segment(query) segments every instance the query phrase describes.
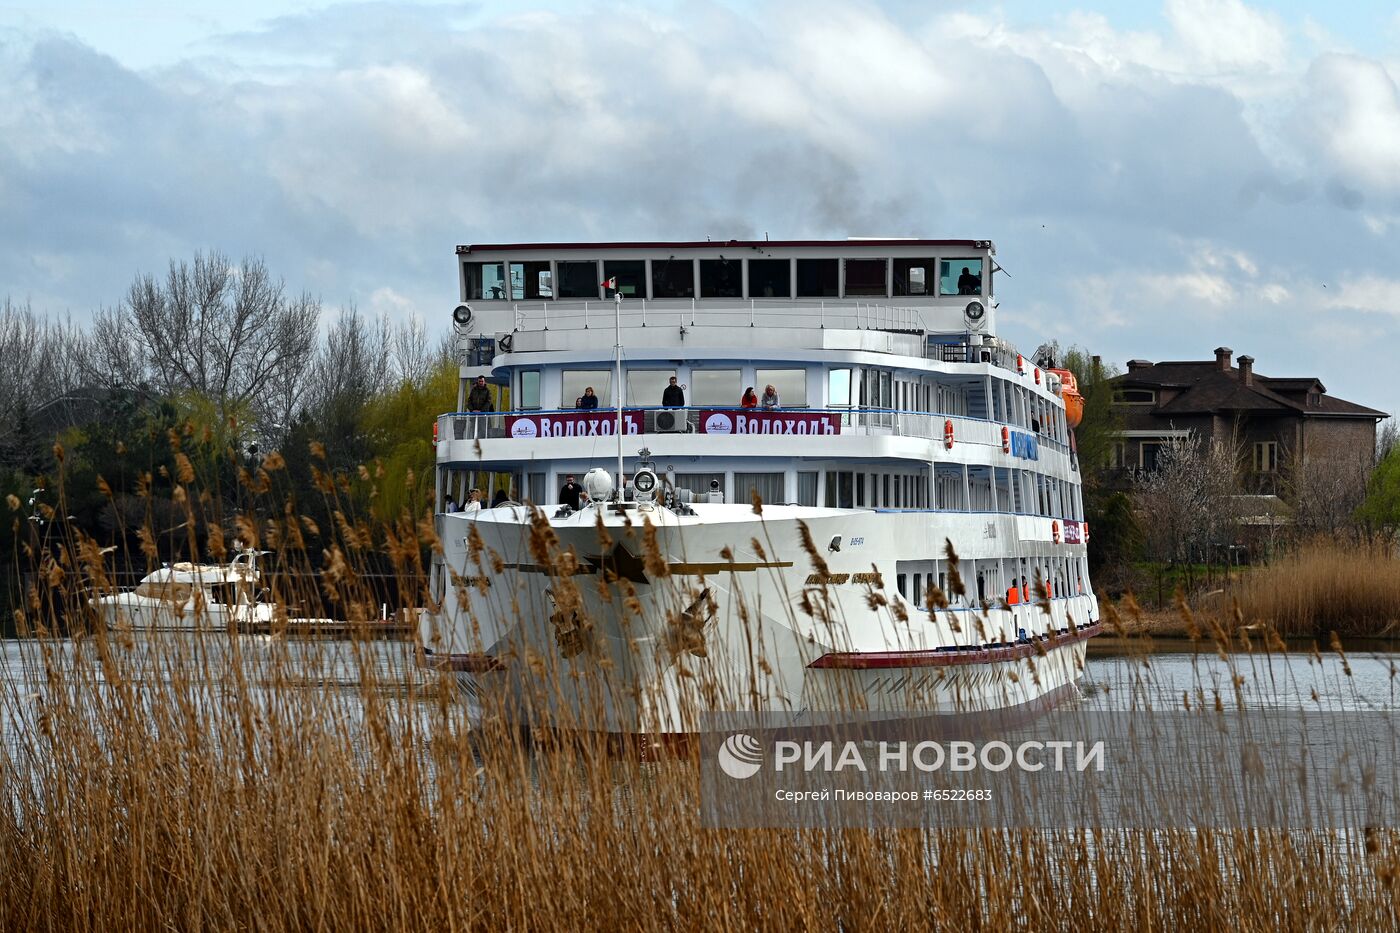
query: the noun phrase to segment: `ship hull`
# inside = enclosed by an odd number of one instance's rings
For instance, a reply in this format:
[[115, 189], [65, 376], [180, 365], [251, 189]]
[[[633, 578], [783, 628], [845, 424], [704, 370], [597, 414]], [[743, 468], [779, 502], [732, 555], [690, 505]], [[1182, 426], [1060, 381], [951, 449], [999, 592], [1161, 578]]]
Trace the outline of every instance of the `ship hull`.
[[624, 735], [685, 735], [703, 729], [709, 713], [747, 711], [793, 718], [847, 712], [854, 719], [963, 714], [1031, 707], [1068, 694], [1083, 670], [1086, 639], [1097, 631], [1097, 607], [1091, 595], [1043, 599], [1037, 604], [978, 606], [975, 592], [958, 598], [949, 573], [950, 605], [928, 611], [898, 596], [889, 571], [915, 534], [927, 549], [947, 528], [929, 527], [931, 517], [849, 510], [773, 507], [758, 516], [742, 506], [709, 507], [685, 519], [661, 509], [604, 515], [605, 537], [600, 542], [597, 513], [550, 520], [522, 509], [490, 510], [479, 517], [444, 516], [444, 610], [424, 615], [420, 633], [428, 662], [456, 675], [473, 713], [539, 729], [561, 729]]

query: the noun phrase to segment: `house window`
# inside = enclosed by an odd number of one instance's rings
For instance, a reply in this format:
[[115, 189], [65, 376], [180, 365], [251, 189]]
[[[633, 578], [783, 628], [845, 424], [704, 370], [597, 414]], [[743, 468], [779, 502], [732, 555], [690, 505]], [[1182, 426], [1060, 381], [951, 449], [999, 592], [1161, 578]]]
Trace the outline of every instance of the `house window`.
[[556, 264], [558, 278], [557, 289], [559, 298], [590, 299], [599, 299], [600, 293], [598, 263], [594, 261], [561, 261]]
[[931, 284], [936, 266], [935, 259], [896, 258], [893, 262], [893, 287], [895, 296], [918, 296], [932, 294]]
[[677, 260], [673, 258], [665, 260], [654, 260], [651, 262], [653, 298], [693, 298], [695, 294], [694, 263], [689, 259]]
[[982, 291], [982, 260], [978, 258], [948, 259], [940, 261], [940, 295], [980, 295]]
[[1154, 472], [1157, 468], [1162, 449], [1166, 445], [1159, 441], [1145, 441], [1140, 443], [1140, 456], [1139, 465], [1142, 470], [1148, 472]]
[[1254, 471], [1261, 473], [1272, 473], [1278, 471], [1278, 444], [1274, 440], [1264, 442], [1255, 442], [1254, 447]]
[[463, 264], [465, 280], [465, 292], [467, 300], [500, 300], [506, 297], [504, 274], [504, 264], [500, 262], [470, 262]]
[[1109, 467], [1115, 469], [1122, 469], [1128, 466], [1126, 450], [1126, 444], [1120, 441], [1113, 443], [1109, 455]]
[[740, 298], [742, 293], [742, 262], [738, 260], [721, 259], [700, 261], [700, 298]]
[[798, 259], [796, 263], [797, 269], [797, 297], [836, 297], [838, 293], [838, 259]]
[[1120, 389], [1114, 393], [1114, 403], [1129, 405], [1150, 405], [1156, 403], [1156, 392], [1152, 390], [1140, 389]]
[[883, 259], [876, 260], [845, 260], [845, 295], [850, 296], [877, 296], [882, 297], [887, 295], [887, 261]]

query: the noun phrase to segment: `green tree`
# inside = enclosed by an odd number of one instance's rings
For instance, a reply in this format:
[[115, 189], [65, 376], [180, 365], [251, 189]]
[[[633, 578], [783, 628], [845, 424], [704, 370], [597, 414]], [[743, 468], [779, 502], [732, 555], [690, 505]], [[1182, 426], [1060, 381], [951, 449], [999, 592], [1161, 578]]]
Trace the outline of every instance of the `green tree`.
[[1359, 517], [1374, 527], [1393, 531], [1400, 526], [1400, 448], [1392, 448], [1380, 461], [1370, 478], [1366, 498], [1359, 511]]

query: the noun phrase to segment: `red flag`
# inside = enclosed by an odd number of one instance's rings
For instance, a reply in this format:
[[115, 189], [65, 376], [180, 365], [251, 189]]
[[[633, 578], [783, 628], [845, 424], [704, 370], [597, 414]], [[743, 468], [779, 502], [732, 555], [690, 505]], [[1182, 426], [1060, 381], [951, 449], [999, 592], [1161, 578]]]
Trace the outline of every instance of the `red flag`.
[[616, 284], [616, 277], [614, 276], [601, 283], [601, 287], [615, 291], [617, 287]]

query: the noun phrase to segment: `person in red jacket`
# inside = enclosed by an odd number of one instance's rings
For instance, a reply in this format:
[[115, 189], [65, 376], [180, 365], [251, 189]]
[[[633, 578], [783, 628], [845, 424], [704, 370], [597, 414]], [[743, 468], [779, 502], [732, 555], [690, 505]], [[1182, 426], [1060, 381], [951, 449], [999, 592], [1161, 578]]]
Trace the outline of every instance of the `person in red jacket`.
[[749, 386], [746, 390], [741, 399], [741, 408], [758, 408], [758, 397], [753, 386]]

